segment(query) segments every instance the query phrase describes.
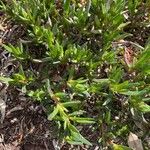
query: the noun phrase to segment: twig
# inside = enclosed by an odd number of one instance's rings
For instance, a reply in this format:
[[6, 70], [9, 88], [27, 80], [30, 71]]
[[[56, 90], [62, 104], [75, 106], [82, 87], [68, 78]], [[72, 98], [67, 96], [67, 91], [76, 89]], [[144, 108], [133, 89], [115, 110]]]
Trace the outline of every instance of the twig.
[[143, 47], [137, 43], [136, 43], [129, 41], [120, 41], [118, 42], [112, 42], [112, 44], [120, 44], [124, 46], [128, 45], [129, 44], [133, 45], [138, 48], [144, 50], [144, 47]]

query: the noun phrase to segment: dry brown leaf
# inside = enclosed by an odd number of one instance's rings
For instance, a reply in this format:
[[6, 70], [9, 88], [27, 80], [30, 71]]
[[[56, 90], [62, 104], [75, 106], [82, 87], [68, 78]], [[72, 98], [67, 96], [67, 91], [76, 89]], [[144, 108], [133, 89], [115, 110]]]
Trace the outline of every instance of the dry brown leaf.
[[124, 55], [124, 59], [127, 65], [130, 66], [133, 62], [133, 52], [131, 48], [129, 47], [125, 47]]
[[128, 143], [129, 147], [133, 149], [134, 150], [143, 150], [142, 142], [141, 141], [135, 133], [134, 135], [131, 131], [128, 138]]

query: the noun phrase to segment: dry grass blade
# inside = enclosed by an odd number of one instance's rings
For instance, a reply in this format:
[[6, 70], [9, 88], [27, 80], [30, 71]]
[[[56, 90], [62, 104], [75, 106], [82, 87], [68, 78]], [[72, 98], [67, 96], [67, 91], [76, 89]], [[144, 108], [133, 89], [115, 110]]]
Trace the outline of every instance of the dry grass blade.
[[6, 105], [5, 101], [1, 98], [0, 99], [0, 104], [1, 118], [1, 122], [2, 124], [5, 117], [5, 113]]

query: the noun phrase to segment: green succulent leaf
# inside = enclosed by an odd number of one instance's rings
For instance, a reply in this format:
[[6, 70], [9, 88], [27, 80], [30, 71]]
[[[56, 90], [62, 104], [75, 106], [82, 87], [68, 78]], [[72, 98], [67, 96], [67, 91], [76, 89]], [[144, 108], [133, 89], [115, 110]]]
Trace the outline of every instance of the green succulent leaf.
[[13, 79], [6, 77], [0, 76], [0, 81], [8, 85], [9, 83], [15, 81]]
[[113, 144], [113, 150], [132, 150], [132, 149], [126, 146], [121, 145]]
[[53, 120], [54, 117], [58, 114], [59, 110], [57, 107], [58, 106], [54, 107], [54, 111], [49, 115], [48, 116], [48, 120]]
[[91, 124], [95, 123], [94, 119], [90, 118], [86, 118], [76, 117], [71, 117], [71, 121], [72, 120], [78, 123], [87, 124]]

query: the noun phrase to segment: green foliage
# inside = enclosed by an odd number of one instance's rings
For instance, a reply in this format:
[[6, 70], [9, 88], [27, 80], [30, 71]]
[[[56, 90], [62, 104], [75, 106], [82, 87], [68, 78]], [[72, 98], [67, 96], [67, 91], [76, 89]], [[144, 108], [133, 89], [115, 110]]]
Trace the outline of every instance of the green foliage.
[[113, 149], [116, 150], [133, 150], [130, 148], [125, 146], [114, 144], [113, 145]]
[[7, 46], [8, 45], [3, 45], [3, 46], [9, 53], [13, 53], [12, 54], [15, 58], [23, 60], [23, 59], [27, 59], [27, 56], [26, 52], [23, 52], [23, 47], [21, 43], [19, 47], [14, 47], [14, 46], [10, 44]]
[[[2, 46], [18, 60], [21, 67], [19, 71], [15, 73], [9, 78], [0, 76], [0, 80], [7, 84], [11, 84], [20, 88], [28, 96], [35, 100], [40, 101], [45, 107], [47, 111], [48, 120], [55, 120], [60, 126], [60, 130], [63, 131], [64, 138], [68, 143], [78, 145], [84, 144], [93, 145], [86, 138], [82, 136], [78, 127], [79, 124], [91, 124], [95, 131], [101, 132], [99, 142], [104, 146], [108, 145], [107, 142], [122, 136], [127, 136], [135, 122], [133, 120], [130, 125], [127, 121], [121, 120], [121, 124], [114, 118], [117, 116], [121, 117], [126, 116], [127, 119], [130, 114], [130, 110], [133, 109], [143, 114], [150, 113], [150, 107], [148, 104], [150, 89], [150, 44], [145, 45], [145, 48], [140, 48], [134, 59], [131, 66], [127, 65], [124, 59], [125, 47], [120, 45], [114, 46], [113, 43], [132, 35], [124, 32], [124, 28], [130, 25], [130, 21], [124, 17], [124, 13], [128, 10], [130, 14], [135, 14], [137, 8], [140, 4], [141, 0], [130, 1], [120, 0], [89, 0], [82, 4], [77, 1], [67, 0], [58, 2], [46, 0], [14, 0], [9, 4], [1, 3], [1, 8], [13, 19], [26, 26], [28, 30], [27, 33], [31, 40], [31, 44], [42, 47], [43, 51], [42, 55], [30, 55], [39, 49], [32, 50], [29, 54], [28, 48], [31, 46], [26, 43], [22, 43], [18, 46], [14, 46], [10, 44]], [[29, 63], [35, 64], [35, 62], [44, 66], [41, 70], [30, 71], [26, 67]], [[121, 145], [113, 144], [114, 150], [131, 149]], [[92, 109], [93, 113], [86, 111], [89, 106], [88, 101], [95, 103]], [[93, 116], [95, 109], [97, 114]], [[107, 129], [103, 128], [107, 125]]]
[[135, 1], [129, 0], [128, 3], [128, 8], [130, 12], [130, 13], [134, 14], [132, 13], [136, 13], [137, 9], [136, 10], [137, 6], [139, 6], [139, 4], [143, 1], [141, 0], [133, 0]]
[[150, 74], [150, 45], [147, 45], [143, 52], [139, 55], [139, 58], [135, 64], [135, 68], [140, 71], [144, 74], [146, 75]]

